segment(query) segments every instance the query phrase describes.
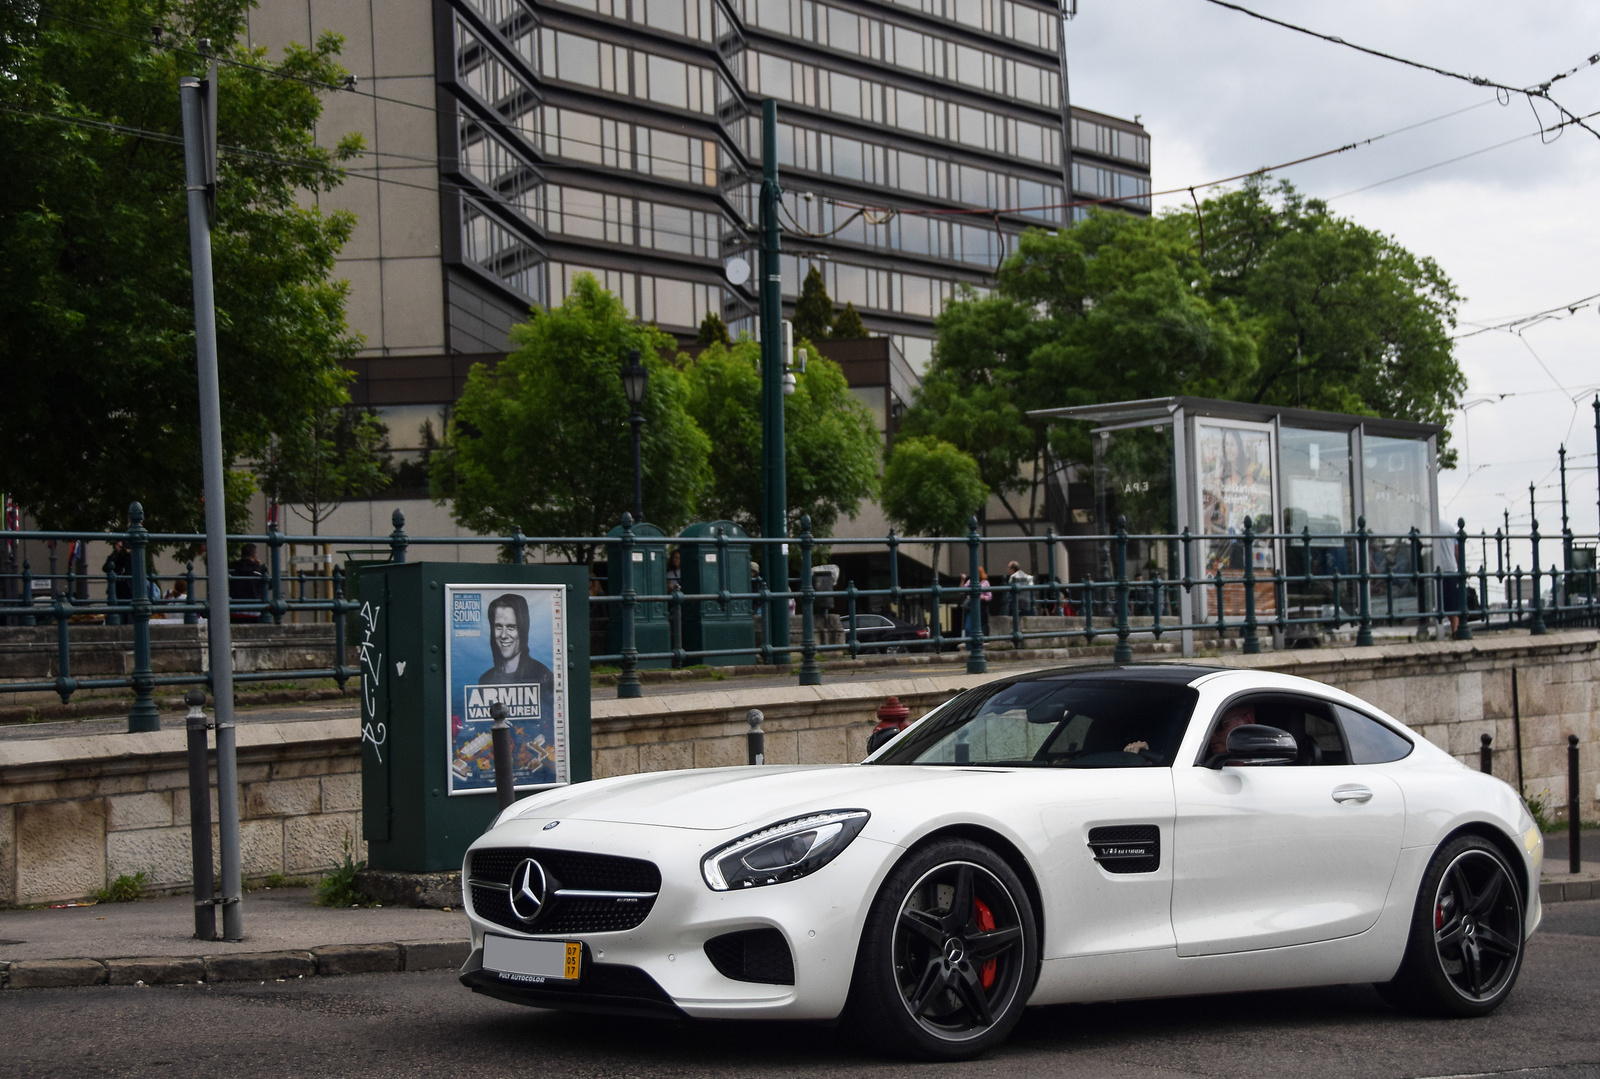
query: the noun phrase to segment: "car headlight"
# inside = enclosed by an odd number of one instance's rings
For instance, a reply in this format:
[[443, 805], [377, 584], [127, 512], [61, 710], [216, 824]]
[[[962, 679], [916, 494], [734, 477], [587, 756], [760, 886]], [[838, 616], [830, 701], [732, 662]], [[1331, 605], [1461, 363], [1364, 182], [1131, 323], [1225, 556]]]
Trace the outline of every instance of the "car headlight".
[[821, 812], [779, 822], [738, 839], [707, 854], [702, 861], [703, 876], [711, 890], [720, 891], [784, 883], [813, 873], [833, 860], [858, 835], [871, 816], [867, 810], [852, 809]]

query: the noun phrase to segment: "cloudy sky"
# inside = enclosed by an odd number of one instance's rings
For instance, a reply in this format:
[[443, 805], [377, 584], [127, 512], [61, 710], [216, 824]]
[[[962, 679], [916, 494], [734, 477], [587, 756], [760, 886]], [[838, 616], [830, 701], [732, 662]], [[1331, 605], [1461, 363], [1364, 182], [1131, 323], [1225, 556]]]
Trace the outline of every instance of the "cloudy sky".
[[[1079, 15], [1067, 28], [1073, 103], [1122, 116], [1140, 115], [1151, 133], [1155, 189], [1186, 186], [1285, 161], [1462, 111], [1369, 146], [1280, 172], [1307, 193], [1331, 200], [1336, 211], [1438, 261], [1463, 295], [1460, 333], [1600, 293], [1599, 137], [1572, 127], [1546, 145], [1537, 132], [1558, 119], [1546, 104], [1536, 117], [1523, 97], [1501, 106], [1493, 91], [1406, 67], [1269, 25], [1201, 0], [1079, 0]], [[1495, 331], [1460, 340], [1457, 355], [1469, 382], [1469, 415], [1452, 423], [1463, 466], [1440, 477], [1446, 515], [1492, 531], [1510, 507], [1514, 529], [1527, 529], [1528, 483], [1538, 484], [1540, 530], [1558, 531], [1557, 447], [1567, 443], [1574, 530], [1593, 533], [1597, 528], [1594, 413], [1589, 403], [1600, 384], [1600, 308], [1592, 301], [1577, 314], [1514, 333]], [[1386, 52], [1514, 86], [1535, 85], [1600, 53], [1600, 4], [1564, 0], [1521, 5], [1467, 0], [1347, 0], [1339, 5], [1295, 0], [1240, 0], [1244, 7]], [[1579, 116], [1600, 109], [1599, 64], [1554, 84], [1550, 94]], [[1515, 140], [1451, 164], [1440, 163]]]

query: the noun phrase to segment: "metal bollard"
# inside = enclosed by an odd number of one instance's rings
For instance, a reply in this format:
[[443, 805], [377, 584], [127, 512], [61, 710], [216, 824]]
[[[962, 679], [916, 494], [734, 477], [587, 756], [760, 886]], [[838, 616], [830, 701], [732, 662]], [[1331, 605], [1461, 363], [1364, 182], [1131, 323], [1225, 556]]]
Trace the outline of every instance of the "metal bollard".
[[1493, 752], [1491, 747], [1492, 737], [1489, 733], [1483, 733], [1480, 737], [1479, 770], [1483, 773], [1493, 775], [1492, 763], [1493, 759]]
[[753, 765], [764, 765], [764, 734], [762, 727], [764, 716], [761, 710], [752, 708], [747, 713], [745, 718], [750, 728], [747, 738], [748, 764]]
[[199, 688], [192, 688], [185, 693], [188, 768], [195, 932], [197, 940], [217, 941], [216, 904], [211, 832], [211, 811], [207, 732], [212, 726], [203, 709], [207, 694]]
[[1579, 779], [1579, 739], [1575, 734], [1568, 737], [1568, 821], [1569, 843], [1569, 871], [1574, 874], [1579, 873], [1581, 868], [1581, 823]]
[[494, 721], [491, 730], [493, 759], [498, 804], [501, 811], [512, 805], [516, 799], [513, 765], [513, 750], [506, 706], [499, 700], [490, 705], [490, 714]]

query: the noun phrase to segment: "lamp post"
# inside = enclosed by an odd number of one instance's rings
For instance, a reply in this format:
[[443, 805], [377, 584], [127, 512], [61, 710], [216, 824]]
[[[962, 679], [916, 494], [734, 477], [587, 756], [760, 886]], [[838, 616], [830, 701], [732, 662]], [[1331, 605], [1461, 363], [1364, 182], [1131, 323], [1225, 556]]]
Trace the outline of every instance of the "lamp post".
[[644, 421], [642, 407], [648, 380], [648, 370], [640, 362], [640, 351], [631, 350], [621, 370], [621, 378], [630, 410], [630, 422], [632, 434], [633, 498], [633, 514], [636, 522], [644, 520], [642, 502], [641, 428]]

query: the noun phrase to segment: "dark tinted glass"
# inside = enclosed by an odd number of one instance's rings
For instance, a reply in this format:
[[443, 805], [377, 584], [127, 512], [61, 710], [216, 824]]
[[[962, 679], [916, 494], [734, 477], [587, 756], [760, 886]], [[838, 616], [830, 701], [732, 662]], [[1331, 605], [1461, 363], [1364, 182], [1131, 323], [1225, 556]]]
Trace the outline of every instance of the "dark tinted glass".
[[1197, 694], [1184, 685], [1099, 676], [1083, 678], [1053, 678], [988, 686], [965, 693], [903, 738], [874, 764], [936, 764], [1091, 768], [1170, 766], [1192, 711]]
[[1372, 764], [1389, 762], [1405, 758], [1412, 750], [1412, 743], [1383, 724], [1367, 716], [1340, 705], [1334, 705], [1335, 710], [1344, 729], [1349, 744], [1351, 764]]

